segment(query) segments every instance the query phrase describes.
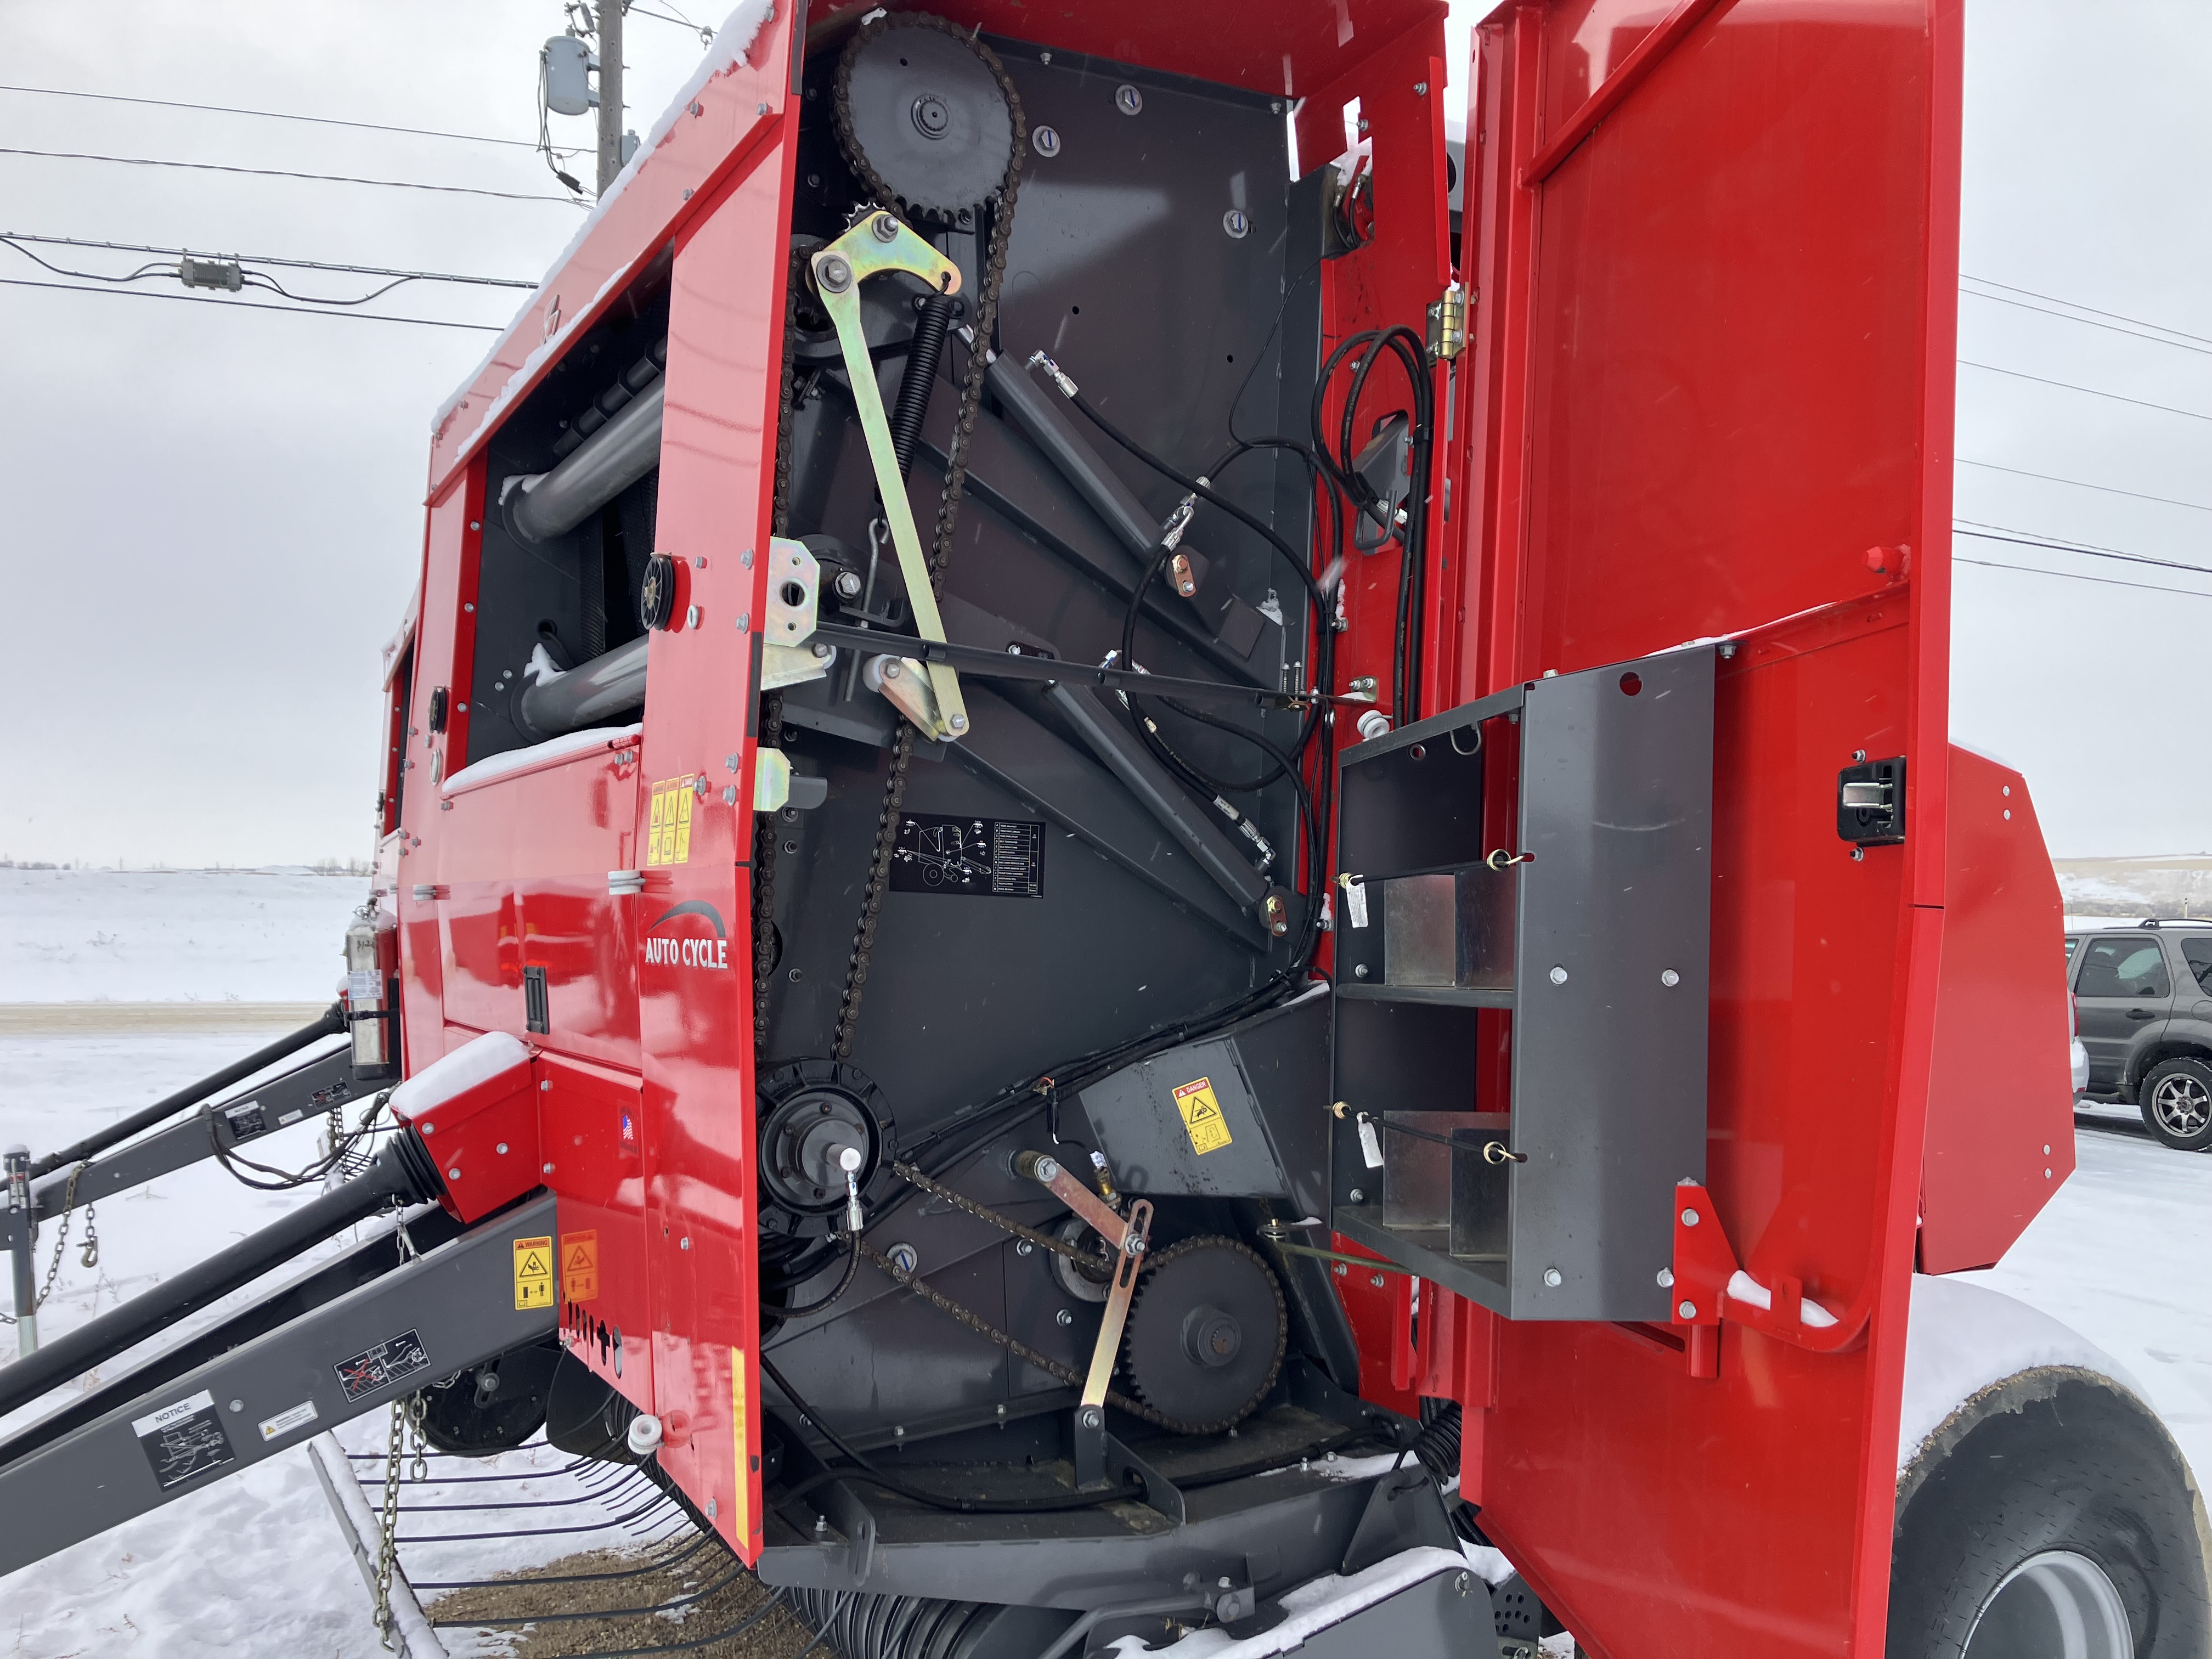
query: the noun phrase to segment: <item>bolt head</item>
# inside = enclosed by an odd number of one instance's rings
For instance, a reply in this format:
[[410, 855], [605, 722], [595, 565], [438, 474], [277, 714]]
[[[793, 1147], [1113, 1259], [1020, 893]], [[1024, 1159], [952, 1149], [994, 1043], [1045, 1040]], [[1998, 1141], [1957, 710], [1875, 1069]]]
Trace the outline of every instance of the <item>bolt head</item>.
[[1231, 208], [1224, 214], [1222, 222], [1224, 232], [1232, 239], [1242, 240], [1248, 236], [1251, 228], [1250, 216], [1243, 210]]
[[860, 598], [863, 586], [862, 578], [855, 572], [848, 570], [839, 574], [835, 581], [835, 590], [842, 598], [851, 599]]
[[542, 1165], [541, 1173], [550, 1175], [555, 1172], [555, 1165], [551, 1163], [547, 1163]]
[[508, 1143], [500, 1142], [495, 1145], [495, 1152], [499, 1155], [506, 1155], [508, 1151]]
[[879, 241], [887, 244], [896, 240], [898, 228], [896, 221], [888, 212], [878, 212], [871, 221], [871, 234]]
[[811, 645], [811, 654], [818, 660], [826, 659], [833, 654], [834, 647], [825, 641], [817, 641]]
[[1686, 1226], [1694, 1226], [1699, 1224], [1701, 1218], [1699, 1212], [1693, 1208], [1686, 1207], [1680, 1212], [1681, 1223]]
[[1073, 1322], [1073, 1316], [1071, 1310], [1061, 1308], [1055, 1315], [1056, 1323], [1063, 1328], [1070, 1327]]
[[1039, 155], [1049, 159], [1056, 156], [1060, 151], [1061, 141], [1056, 129], [1049, 125], [1041, 125], [1033, 129], [1031, 134], [1032, 147]]
[[1555, 965], [1549, 970], [1548, 978], [1553, 984], [1557, 985], [1566, 983], [1569, 977], [1568, 970], [1563, 965]]
[[1671, 1287], [1674, 1282], [1674, 1276], [1670, 1267], [1662, 1267], [1656, 1273], [1656, 1282], [1662, 1288]]
[[1024, 1257], [1033, 1255], [1035, 1251], [1035, 1245], [1028, 1239], [1018, 1240], [1016, 1245], [1017, 1255]]
[[228, 1408], [233, 1413], [241, 1413], [244, 1408], [244, 1403], [242, 1400], [234, 1398], [228, 1401]]
[[459, 1180], [461, 1172], [457, 1167], [449, 1169], [446, 1173], [448, 1180]]
[[853, 274], [851, 267], [842, 256], [830, 253], [822, 258], [815, 267], [817, 283], [823, 291], [833, 294], [842, 294], [852, 286]]
[[900, 663], [895, 659], [884, 661], [882, 671], [882, 677], [886, 679], [893, 679], [901, 677], [902, 670]]
[[965, 731], [969, 724], [966, 716], [956, 714], [951, 717], [948, 723], [951, 729], [957, 732]]
[[1365, 1202], [1365, 1196], [1362, 1188], [1354, 1188], [1350, 1189], [1347, 1194], [1348, 1201], [1357, 1205]]
[[1115, 106], [1123, 114], [1133, 116], [1140, 112], [1144, 106], [1144, 100], [1140, 89], [1132, 84], [1125, 83], [1117, 88], [1115, 94]]
[[1556, 1288], [1563, 1285], [1563, 1274], [1557, 1267], [1547, 1267], [1542, 1275], [1544, 1284], [1548, 1287]]
[[1675, 969], [1668, 969], [1662, 971], [1660, 976], [1662, 986], [1672, 988], [1679, 985], [1680, 981], [1680, 975]]
[[1682, 1320], [1694, 1320], [1698, 1316], [1698, 1307], [1693, 1302], [1684, 1300], [1677, 1305], [1677, 1313]]

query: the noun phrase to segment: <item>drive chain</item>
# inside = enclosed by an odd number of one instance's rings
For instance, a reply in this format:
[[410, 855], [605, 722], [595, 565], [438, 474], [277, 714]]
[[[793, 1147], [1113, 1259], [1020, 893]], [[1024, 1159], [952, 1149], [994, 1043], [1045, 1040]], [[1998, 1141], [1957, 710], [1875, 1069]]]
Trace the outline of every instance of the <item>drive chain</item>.
[[1097, 1250], [1091, 1250], [1022, 1224], [928, 1177], [911, 1165], [894, 1161], [890, 1167], [902, 1179], [927, 1194], [973, 1217], [1006, 1231], [1036, 1246], [1079, 1263], [1103, 1269], [1110, 1276], [1113, 1262], [1110, 1257]]
[[[983, 209], [989, 219], [985, 268], [975, 311], [970, 355], [951, 440], [930, 562], [931, 586], [940, 597], [953, 544], [973, 431], [980, 410], [1027, 139], [1026, 120], [1018, 93], [998, 58], [969, 32], [941, 19], [909, 14], [882, 17], [865, 25], [850, 40], [835, 76], [835, 120], [839, 144], [868, 198], [903, 219], [896, 194], [869, 161], [854, 137], [850, 95], [851, 70], [858, 52], [878, 33], [891, 27], [934, 27], [963, 42], [992, 73], [1007, 105], [1012, 125], [1011, 152], [1001, 185]], [[833, 1057], [842, 1062], [851, 1054], [880, 910], [896, 851], [904, 787], [914, 741], [913, 726], [899, 719], [864, 896], [832, 1046]]]

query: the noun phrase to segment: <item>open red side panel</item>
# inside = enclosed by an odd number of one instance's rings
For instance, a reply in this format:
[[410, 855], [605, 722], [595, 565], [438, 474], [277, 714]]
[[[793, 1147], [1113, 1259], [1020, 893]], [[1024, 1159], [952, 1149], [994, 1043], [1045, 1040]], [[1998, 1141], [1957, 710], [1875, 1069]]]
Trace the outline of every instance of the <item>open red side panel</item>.
[[[1469, 1406], [1466, 1485], [1486, 1527], [1594, 1653], [1872, 1654], [1881, 1646], [1898, 1407], [1943, 891], [1949, 484], [1960, 19], [1953, 0], [1562, 0], [1502, 8], [1477, 30], [1462, 277], [1475, 297], [1455, 394], [1470, 453], [1460, 541], [1465, 624], [1455, 699], [1722, 635], [1716, 719], [1708, 1189], [1729, 1245], [1761, 1285], [1795, 1279], [1838, 1323], [1776, 1336], [1705, 1310], [1668, 1328], [1504, 1322], [1462, 1304], [1450, 1367]], [[1839, 771], [1900, 757], [1905, 764], [1905, 840], [1858, 850], [1838, 835]]]

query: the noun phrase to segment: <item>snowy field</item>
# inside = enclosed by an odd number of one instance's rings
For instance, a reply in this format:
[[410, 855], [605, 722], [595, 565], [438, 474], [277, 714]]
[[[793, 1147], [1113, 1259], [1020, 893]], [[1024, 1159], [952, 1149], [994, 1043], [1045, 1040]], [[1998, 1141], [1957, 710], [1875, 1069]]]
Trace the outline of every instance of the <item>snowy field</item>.
[[[382, 1652], [368, 1622], [368, 1601], [301, 1447], [0, 1581], [0, 1659], [196, 1659], [219, 1654], [256, 1659], [376, 1659]], [[146, 875], [0, 871], [0, 1002], [131, 998], [310, 1000], [328, 995], [340, 936], [362, 883], [308, 875]], [[2212, 1292], [2192, 1266], [2212, 1254], [2212, 1158], [2172, 1153], [2142, 1136], [2132, 1109], [2089, 1108], [2078, 1121], [2079, 1170], [1999, 1267], [1972, 1277], [2045, 1310], [2106, 1350], [2144, 1385], [2196, 1468], [2212, 1471]], [[227, 1026], [214, 1008], [204, 1029], [101, 1033], [0, 1026], [0, 1144], [20, 1139], [40, 1150], [66, 1143], [268, 1040], [266, 1028]], [[100, 1266], [82, 1269], [74, 1237], [41, 1328], [52, 1338], [274, 1218], [295, 1199], [246, 1191], [210, 1163], [99, 1206]], [[548, 1535], [500, 1546], [453, 1545], [407, 1557], [418, 1577], [459, 1578], [542, 1563], [610, 1539]], [[258, 1145], [259, 1161], [296, 1166], [313, 1158], [315, 1127], [303, 1124]], [[385, 1418], [380, 1411], [341, 1431], [352, 1449], [380, 1451]], [[51, 1407], [53, 1397], [0, 1422], [1, 1434]], [[455, 1653], [503, 1650], [450, 1634]], [[563, 1460], [542, 1450], [507, 1459], [545, 1466]], [[12, 1333], [0, 1328], [0, 1356], [12, 1352]], [[221, 1317], [221, 1305], [182, 1328]]]
[[156, 1003], [288, 1002], [327, 1004], [343, 969], [343, 938], [352, 913], [368, 896], [367, 878], [287, 871], [100, 872], [0, 868], [0, 1005], [107, 1002]]

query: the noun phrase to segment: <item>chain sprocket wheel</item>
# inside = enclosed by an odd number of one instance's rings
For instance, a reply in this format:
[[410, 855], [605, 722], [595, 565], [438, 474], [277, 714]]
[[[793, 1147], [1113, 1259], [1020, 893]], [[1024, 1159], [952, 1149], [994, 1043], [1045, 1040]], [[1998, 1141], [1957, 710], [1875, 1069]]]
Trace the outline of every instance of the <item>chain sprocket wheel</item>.
[[994, 54], [956, 26], [933, 15], [912, 14], [883, 16], [860, 29], [848, 45], [836, 70], [836, 136], [857, 176], [877, 185], [909, 216], [951, 223], [1002, 187], [1012, 164], [1018, 124], [1002, 67]]
[[1133, 1394], [1185, 1434], [1222, 1432], [1254, 1412], [1274, 1385], [1286, 1350], [1287, 1316], [1280, 1283], [1257, 1252], [1238, 1241], [1220, 1236], [1200, 1236], [1182, 1241], [1149, 1259], [1136, 1290], [1122, 1343], [1121, 1375]]

